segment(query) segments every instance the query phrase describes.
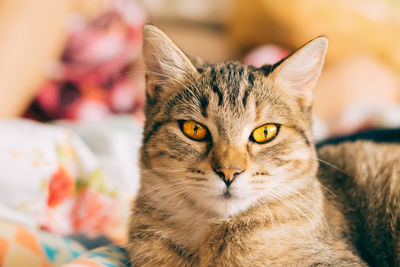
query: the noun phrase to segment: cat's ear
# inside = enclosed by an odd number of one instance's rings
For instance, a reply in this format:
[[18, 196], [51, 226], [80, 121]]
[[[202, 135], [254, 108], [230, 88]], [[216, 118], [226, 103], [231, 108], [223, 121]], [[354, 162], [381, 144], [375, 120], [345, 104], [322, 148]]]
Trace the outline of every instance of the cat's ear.
[[189, 75], [198, 72], [189, 59], [174, 43], [166, 34], [156, 27], [152, 25], [145, 25], [143, 28], [143, 56], [146, 67], [147, 87], [147, 92], [151, 98], [152, 97], [161, 93], [166, 90], [170, 90], [173, 88], [172, 84], [181, 84]]
[[280, 63], [272, 73], [274, 84], [296, 96], [297, 99], [300, 105], [304, 107], [309, 107], [312, 103], [312, 91], [316, 84], [320, 75], [324, 62], [324, 60], [328, 45], [328, 41], [326, 37], [317, 37], [304, 45]]

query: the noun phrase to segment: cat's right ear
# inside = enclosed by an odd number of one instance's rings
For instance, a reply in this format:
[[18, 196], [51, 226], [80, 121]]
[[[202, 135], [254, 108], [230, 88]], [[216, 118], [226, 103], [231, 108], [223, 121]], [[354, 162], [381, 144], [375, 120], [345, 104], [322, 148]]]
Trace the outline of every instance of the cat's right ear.
[[323, 65], [328, 45], [328, 41], [326, 37], [317, 37], [306, 44], [297, 50], [281, 62], [272, 73], [275, 84], [297, 98], [299, 104], [303, 107], [309, 107], [312, 103], [312, 91], [316, 84], [320, 75]]
[[166, 34], [156, 27], [152, 25], [145, 25], [143, 28], [143, 56], [146, 67], [147, 93], [150, 97], [158, 96], [164, 93], [167, 93], [183, 83], [188, 77], [189, 75], [198, 72], [190, 60], [174, 43]]

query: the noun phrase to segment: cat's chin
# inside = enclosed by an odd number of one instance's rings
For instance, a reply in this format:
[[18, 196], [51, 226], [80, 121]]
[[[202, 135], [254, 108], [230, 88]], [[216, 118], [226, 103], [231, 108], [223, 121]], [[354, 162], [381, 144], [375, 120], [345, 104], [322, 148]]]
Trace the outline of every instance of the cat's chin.
[[211, 210], [212, 212], [217, 214], [221, 217], [231, 217], [236, 215], [246, 210], [255, 202], [248, 199], [241, 198], [229, 192], [225, 192], [221, 194], [212, 198], [208, 199], [208, 201], [203, 201], [203, 205], [205, 205], [207, 209]]

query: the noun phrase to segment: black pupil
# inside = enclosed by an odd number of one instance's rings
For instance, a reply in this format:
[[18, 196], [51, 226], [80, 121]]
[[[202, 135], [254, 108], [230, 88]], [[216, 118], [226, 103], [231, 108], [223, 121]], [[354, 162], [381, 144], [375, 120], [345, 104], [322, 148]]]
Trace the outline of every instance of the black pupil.
[[199, 128], [197, 124], [195, 124], [194, 127], [193, 131], [194, 129], [194, 134], [197, 134]]
[[264, 127], [264, 137], [267, 138], [268, 134], [268, 132], [267, 127]]

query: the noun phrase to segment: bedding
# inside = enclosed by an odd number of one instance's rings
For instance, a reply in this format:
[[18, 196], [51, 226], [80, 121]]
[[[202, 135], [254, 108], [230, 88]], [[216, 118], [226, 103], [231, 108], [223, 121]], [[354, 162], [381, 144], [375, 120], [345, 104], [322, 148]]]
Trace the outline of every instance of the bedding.
[[84, 247], [78, 243], [67, 237], [62, 237], [58, 235], [43, 231], [30, 229], [16, 223], [3, 220], [0, 220], [0, 266], [7, 267], [26, 266], [30, 266], [34, 267], [38, 266], [49, 267], [58, 266], [74, 259], [87, 250]]
[[131, 266], [128, 259], [126, 252], [123, 247], [119, 246], [109, 246], [105, 247], [101, 247], [87, 252], [82, 255], [78, 258], [67, 264], [63, 265], [63, 267], [127, 267]]
[[[86, 235], [90, 240], [101, 235], [117, 244], [124, 242], [130, 203], [138, 187], [137, 152], [140, 144], [141, 126], [131, 116], [114, 118], [97, 123], [82, 123], [74, 124], [61, 122], [58, 126], [17, 119], [0, 120], [0, 266], [20, 266], [18, 259], [30, 264], [24, 266], [58, 266], [71, 260], [86, 250], [69, 236]], [[50, 235], [52, 239], [52, 245], [46, 245]], [[77, 249], [69, 250], [69, 246], [76, 245]], [[101, 245], [95, 243], [92, 247]], [[77, 131], [82, 137], [78, 136]]]
[[112, 234], [109, 231], [115, 228], [118, 222], [118, 196], [111, 182], [104, 174], [96, 158], [80, 138], [69, 129], [31, 122], [26, 120], [5, 120], [0, 122], [0, 218], [18, 223], [27, 227], [45, 229], [52, 232], [64, 235], [83, 232], [93, 235], [100, 233]]

